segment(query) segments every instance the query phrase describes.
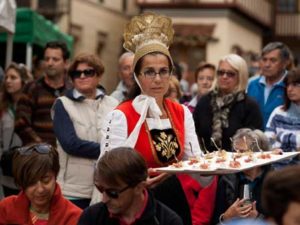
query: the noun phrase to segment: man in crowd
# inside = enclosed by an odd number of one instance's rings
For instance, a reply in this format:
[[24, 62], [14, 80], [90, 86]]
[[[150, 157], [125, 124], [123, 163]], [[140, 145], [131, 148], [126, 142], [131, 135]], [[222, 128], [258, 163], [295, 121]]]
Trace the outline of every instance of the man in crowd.
[[96, 187], [102, 194], [102, 201], [85, 209], [79, 221], [78, 225], [98, 225], [125, 224], [148, 225], [181, 225], [183, 224], [179, 216], [165, 205], [154, 199], [151, 193], [146, 189], [148, 173], [147, 167], [144, 159], [138, 152], [131, 148], [121, 147], [107, 152], [98, 160], [95, 171], [94, 179]]
[[282, 105], [284, 100], [284, 94], [285, 86], [283, 80], [287, 73], [286, 68], [289, 62], [290, 58], [290, 52], [287, 46], [280, 42], [271, 42], [264, 47], [262, 51], [261, 62], [261, 68], [262, 74], [249, 82], [248, 88], [247, 92], [249, 96], [253, 97], [258, 103], [262, 112], [264, 121], [264, 128], [273, 109], [280, 105]]
[[133, 64], [134, 54], [130, 52], [126, 52], [122, 54], [119, 59], [119, 75], [121, 80], [120, 81], [116, 89], [111, 95], [111, 96], [115, 98], [120, 102], [122, 102], [127, 96], [129, 90], [133, 84], [134, 83], [133, 76], [133, 67], [132, 69]]
[[66, 89], [71, 85], [66, 79], [65, 73], [67, 68], [67, 61], [69, 57], [69, 53], [65, 43], [57, 41], [46, 43], [44, 50], [45, 74], [38, 79], [27, 84], [24, 88], [23, 93], [17, 105], [16, 113], [15, 130], [21, 138], [24, 145], [34, 142], [47, 142], [55, 146], [56, 140], [53, 130], [52, 120], [50, 116], [50, 111], [55, 99], [63, 94]]

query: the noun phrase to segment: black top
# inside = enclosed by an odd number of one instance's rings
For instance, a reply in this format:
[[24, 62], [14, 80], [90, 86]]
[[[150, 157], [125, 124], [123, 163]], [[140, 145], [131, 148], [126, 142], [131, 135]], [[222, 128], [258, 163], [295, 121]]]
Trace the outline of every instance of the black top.
[[[234, 103], [231, 108], [229, 113], [228, 120], [229, 124], [228, 128], [223, 128], [222, 139], [222, 146], [218, 146], [228, 151], [232, 151], [230, 137], [232, 137], [239, 128], [263, 129], [263, 122], [262, 115], [260, 111], [259, 107], [255, 101], [248, 96], [246, 96], [245, 99]], [[212, 131], [213, 117], [212, 108], [210, 104], [211, 100], [211, 95], [207, 94], [200, 99], [197, 105], [193, 114], [195, 124], [196, 132], [198, 136], [200, 144], [203, 145], [202, 139], [204, 139], [206, 149], [209, 151], [217, 150], [210, 139], [212, 135]]]
[[229, 174], [220, 176], [219, 180], [216, 194], [215, 207], [211, 225], [212, 224], [218, 224], [220, 215], [226, 211], [236, 200], [238, 198], [242, 199], [242, 189], [245, 184], [249, 184], [251, 188], [251, 200], [256, 202], [256, 209], [260, 215], [260, 217], [263, 217], [264, 212], [262, 208], [261, 197], [261, 193], [263, 182], [266, 176], [271, 169], [270, 165], [262, 167], [262, 173], [252, 181], [248, 180], [242, 172], [234, 174]]
[[[152, 195], [148, 191], [149, 195], [147, 204], [145, 209], [140, 218], [133, 224], [138, 225], [183, 225], [182, 221], [178, 215], [166, 206], [160, 202], [154, 199]], [[109, 215], [109, 211], [104, 203], [98, 203], [85, 209], [82, 214], [79, 220], [78, 225], [118, 225], [120, 221], [116, 218], [111, 218]]]

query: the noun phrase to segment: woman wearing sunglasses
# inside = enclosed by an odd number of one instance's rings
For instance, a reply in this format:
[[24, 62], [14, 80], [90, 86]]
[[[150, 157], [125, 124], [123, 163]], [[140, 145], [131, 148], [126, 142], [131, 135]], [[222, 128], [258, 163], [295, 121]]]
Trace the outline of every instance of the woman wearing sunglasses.
[[55, 182], [60, 168], [58, 153], [51, 145], [42, 143], [18, 148], [14, 156], [13, 173], [16, 184], [21, 188], [21, 192], [17, 195], [10, 196], [4, 199], [0, 202], [0, 224], [9, 224], [48, 225], [76, 225], [82, 210], [63, 197], [59, 185]]
[[[267, 124], [265, 133], [269, 139], [273, 149], [280, 149], [285, 152], [291, 152], [300, 150], [300, 69], [296, 69], [289, 72], [287, 76], [285, 77], [284, 82], [286, 86], [285, 91], [285, 98], [284, 105], [275, 108], [270, 117]], [[274, 163], [273, 166], [277, 169], [281, 168], [288, 165], [300, 164], [299, 157], [294, 158]]]
[[53, 117], [54, 131], [58, 141], [57, 146], [60, 158], [61, 170], [58, 177], [58, 181], [61, 185], [63, 194], [75, 204], [82, 208], [87, 207], [90, 203], [93, 190], [93, 178], [94, 164], [100, 153], [100, 140], [102, 136], [100, 130], [105, 116], [117, 105], [117, 101], [112, 97], [106, 95], [104, 89], [99, 84], [105, 68], [99, 58], [91, 54], [79, 54], [70, 65], [68, 73], [73, 83], [74, 88], [68, 91], [65, 96], [58, 98], [54, 104], [53, 109]]
[[[16, 104], [20, 97], [24, 86], [31, 78], [25, 66], [21, 64], [11, 63], [7, 68], [5, 72], [4, 80], [2, 88], [2, 93], [0, 99], [0, 158], [4, 151], [9, 151], [9, 149], [15, 146], [19, 146], [22, 144], [21, 140], [18, 135], [14, 131], [14, 123]], [[2, 184], [4, 196], [8, 196], [13, 194], [17, 194], [19, 191], [15, 185], [12, 177], [7, 174], [2, 174], [0, 170], [0, 184]], [[1, 198], [1, 192], [0, 194], [0, 200]]]
[[233, 136], [238, 129], [243, 128], [261, 129], [263, 125], [261, 112], [256, 102], [246, 95], [245, 90], [247, 85], [248, 75], [248, 68], [244, 59], [235, 54], [230, 54], [223, 57], [219, 62], [217, 70], [217, 79], [214, 89], [201, 98], [198, 103], [193, 114], [197, 134], [199, 139], [208, 151], [213, 151], [218, 149], [216, 148], [224, 149], [228, 151], [232, 151], [230, 138]]

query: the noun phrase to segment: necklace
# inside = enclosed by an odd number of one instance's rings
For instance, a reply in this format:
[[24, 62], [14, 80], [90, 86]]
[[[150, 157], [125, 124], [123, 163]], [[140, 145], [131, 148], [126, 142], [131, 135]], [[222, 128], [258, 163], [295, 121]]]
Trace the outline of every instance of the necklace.
[[31, 205], [30, 207], [30, 211], [33, 215], [34, 216], [38, 218], [36, 219], [48, 220], [49, 216], [49, 212], [45, 213], [38, 213]]

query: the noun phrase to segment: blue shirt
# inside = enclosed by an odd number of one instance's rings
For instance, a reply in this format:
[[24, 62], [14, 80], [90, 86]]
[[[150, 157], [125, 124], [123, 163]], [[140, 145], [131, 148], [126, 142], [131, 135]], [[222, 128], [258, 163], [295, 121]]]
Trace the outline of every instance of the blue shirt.
[[273, 110], [278, 106], [284, 104], [285, 85], [283, 81], [285, 75], [284, 75], [281, 80], [274, 84], [272, 88], [268, 90], [266, 86], [266, 84], [265, 77], [263, 76], [258, 77], [249, 82], [247, 92], [248, 95], [255, 99], [259, 106], [263, 115], [264, 127], [265, 128], [269, 118]]

